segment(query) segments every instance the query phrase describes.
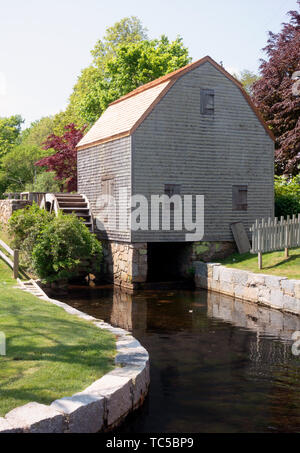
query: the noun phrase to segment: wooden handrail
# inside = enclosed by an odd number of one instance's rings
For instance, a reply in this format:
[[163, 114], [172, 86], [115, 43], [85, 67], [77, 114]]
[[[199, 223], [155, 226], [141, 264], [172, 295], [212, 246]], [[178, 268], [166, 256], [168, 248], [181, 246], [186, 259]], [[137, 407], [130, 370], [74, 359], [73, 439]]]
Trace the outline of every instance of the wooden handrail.
[[12, 261], [5, 253], [0, 250], [0, 256], [13, 270], [13, 278], [16, 279], [18, 278], [19, 270], [19, 250], [12, 250], [4, 241], [0, 240], [0, 245], [8, 254], [12, 256]]
[[13, 251], [4, 241], [0, 240], [0, 244], [9, 254], [13, 256], [14, 251], [13, 253]]

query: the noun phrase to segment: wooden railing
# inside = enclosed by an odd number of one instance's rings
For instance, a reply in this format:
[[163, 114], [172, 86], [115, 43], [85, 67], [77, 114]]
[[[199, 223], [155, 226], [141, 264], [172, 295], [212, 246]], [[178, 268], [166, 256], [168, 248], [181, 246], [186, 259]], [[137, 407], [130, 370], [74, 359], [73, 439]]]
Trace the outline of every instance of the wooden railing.
[[294, 214], [292, 218], [289, 215], [286, 220], [282, 216], [279, 221], [279, 218], [258, 221], [249, 229], [252, 234], [252, 243], [251, 254], [258, 254], [258, 261], [259, 269], [262, 269], [262, 253], [267, 252], [283, 250], [285, 251], [285, 257], [288, 258], [289, 254], [289, 248], [300, 247], [300, 213], [297, 218]]
[[[12, 250], [4, 241], [0, 240], [0, 247], [1, 247], [8, 253], [6, 254], [0, 250], [0, 256], [13, 270], [13, 278], [17, 280], [19, 273], [19, 250]], [[13, 257], [12, 258], [11, 260], [7, 255], [8, 254]]]

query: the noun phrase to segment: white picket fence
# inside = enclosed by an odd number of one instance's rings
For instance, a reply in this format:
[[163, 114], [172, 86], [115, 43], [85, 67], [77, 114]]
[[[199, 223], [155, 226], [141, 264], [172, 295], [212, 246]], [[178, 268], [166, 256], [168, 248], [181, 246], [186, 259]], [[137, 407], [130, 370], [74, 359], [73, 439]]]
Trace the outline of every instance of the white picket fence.
[[300, 246], [300, 213], [297, 218], [295, 214], [291, 219], [288, 215], [286, 221], [282, 216], [280, 220], [276, 218], [274, 220], [268, 219], [269, 220], [262, 219], [259, 223], [258, 219], [256, 222], [250, 229], [252, 236], [252, 246], [251, 253], [255, 254], [259, 252], [267, 252], [286, 249], [284, 248], [291, 248]]
[[252, 243], [251, 254], [258, 254], [259, 266], [260, 270], [262, 267], [262, 253], [274, 251], [285, 250], [285, 256], [288, 257], [288, 249], [296, 247], [300, 247], [300, 213], [298, 216], [293, 215], [292, 219], [289, 215], [286, 220], [282, 216], [279, 221], [279, 218], [258, 221], [249, 229], [252, 234]]

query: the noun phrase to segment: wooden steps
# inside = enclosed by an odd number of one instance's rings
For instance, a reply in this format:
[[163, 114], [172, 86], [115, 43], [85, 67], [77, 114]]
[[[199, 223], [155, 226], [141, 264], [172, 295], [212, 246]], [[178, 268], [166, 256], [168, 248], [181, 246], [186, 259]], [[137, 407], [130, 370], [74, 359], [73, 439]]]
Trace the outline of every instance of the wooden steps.
[[58, 206], [58, 209], [65, 213], [65, 214], [69, 214], [74, 213], [78, 217], [82, 219], [84, 224], [88, 227], [90, 231], [93, 231], [93, 226], [92, 215], [87, 201], [83, 195], [77, 194], [64, 194], [58, 193], [60, 194], [54, 194], [56, 198]]

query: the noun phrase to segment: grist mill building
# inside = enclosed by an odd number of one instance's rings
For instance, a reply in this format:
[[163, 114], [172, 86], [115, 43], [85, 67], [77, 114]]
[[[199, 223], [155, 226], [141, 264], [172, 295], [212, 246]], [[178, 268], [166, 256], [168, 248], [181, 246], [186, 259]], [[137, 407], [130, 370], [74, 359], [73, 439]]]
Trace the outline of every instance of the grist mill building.
[[[106, 271], [114, 283], [133, 288], [146, 281], [166, 280], [192, 273], [193, 259], [216, 260], [234, 251], [234, 242], [230, 226], [234, 222], [242, 221], [247, 231], [257, 218], [274, 217], [274, 142], [272, 134], [240, 83], [208, 56], [200, 60], [140, 87], [112, 103], [78, 144], [78, 192], [87, 196], [92, 208], [97, 236], [103, 241]], [[132, 227], [130, 216], [132, 195], [143, 195], [149, 203], [147, 214], [149, 225], [154, 214], [151, 208], [151, 195], [200, 195], [204, 196], [204, 235], [199, 240], [190, 238], [183, 222], [181, 229], [174, 228], [174, 217], [178, 207], [176, 203], [170, 205], [171, 229], [165, 230], [161, 225], [157, 228], [137, 229]], [[111, 197], [116, 197], [118, 208], [112, 206]]]

